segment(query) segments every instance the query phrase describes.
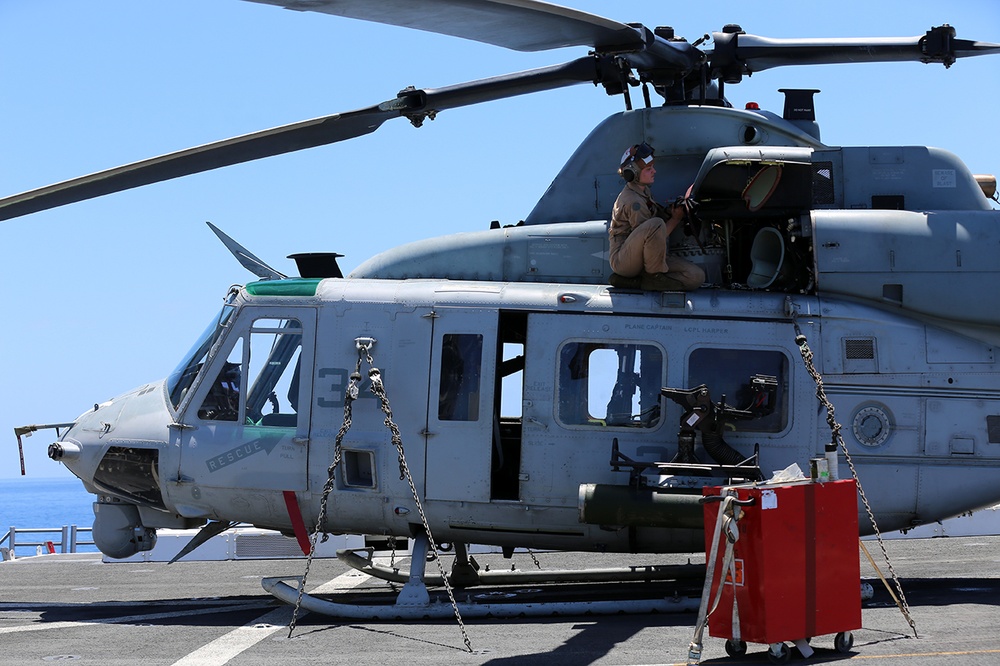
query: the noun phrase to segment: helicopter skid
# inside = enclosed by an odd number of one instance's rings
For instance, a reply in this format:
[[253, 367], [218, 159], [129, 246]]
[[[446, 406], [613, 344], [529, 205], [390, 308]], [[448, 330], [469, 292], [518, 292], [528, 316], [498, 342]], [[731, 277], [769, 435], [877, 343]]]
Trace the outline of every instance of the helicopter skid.
[[[452, 586], [463, 588], [489, 584], [494, 585], [509, 585], [569, 583], [645, 582], [675, 580], [689, 580], [700, 581], [704, 579], [705, 565], [690, 564], [684, 565], [650, 565], [616, 568], [557, 570], [480, 570], [473, 560], [470, 564], [453, 569], [448, 581]], [[361, 572], [384, 581], [396, 583], [406, 583], [411, 580], [410, 574], [397, 568], [376, 563], [372, 559], [372, 548], [359, 549], [341, 549], [336, 552], [337, 558], [344, 563]], [[444, 585], [441, 575], [424, 575], [424, 584], [432, 586]], [[360, 555], [358, 551], [364, 551], [368, 557]]]
[[[508, 589], [467, 595], [456, 603], [462, 618], [541, 617], [554, 616], [668, 613], [695, 612], [699, 608], [700, 597], [676, 596], [667, 598], [592, 600], [538, 600], [544, 591], [536, 589]], [[327, 600], [303, 592], [300, 604], [301, 609], [331, 617], [362, 620], [438, 620], [454, 618], [454, 609], [446, 598], [434, 600], [427, 596], [422, 604], [398, 599], [393, 603], [349, 603]], [[299, 597], [297, 586], [288, 585], [287, 580], [302, 581], [300, 576], [263, 578], [262, 587], [283, 602], [294, 605]]]

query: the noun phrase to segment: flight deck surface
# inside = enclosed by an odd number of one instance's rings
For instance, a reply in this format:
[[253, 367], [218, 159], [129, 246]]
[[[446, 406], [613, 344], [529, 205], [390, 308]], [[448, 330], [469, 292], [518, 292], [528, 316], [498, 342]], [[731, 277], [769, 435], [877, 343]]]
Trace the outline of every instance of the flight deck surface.
[[[244, 560], [225, 562], [103, 563], [97, 553], [41, 556], [0, 563], [0, 660], [7, 666], [64, 661], [83, 664], [201, 665], [384, 664], [545, 664], [645, 665], [686, 663], [697, 617], [694, 610], [668, 614], [467, 620], [465, 626], [473, 651], [468, 651], [455, 620], [414, 622], [338, 620], [313, 614], [302, 614], [290, 640], [287, 632], [293, 609], [278, 602], [260, 587], [263, 577], [303, 574], [305, 560]], [[813, 638], [814, 655], [806, 662], [793, 650], [792, 664], [852, 661], [881, 664], [1000, 664], [1000, 536], [886, 540], [893, 569], [900, 576], [918, 637], [913, 632], [866, 560], [862, 560], [862, 577], [875, 588], [873, 599], [863, 602], [862, 628], [854, 632], [854, 646], [846, 655], [833, 650], [833, 635]], [[389, 592], [387, 584], [356, 572], [335, 559], [314, 560], [306, 589], [324, 594], [346, 589], [369, 594]], [[599, 555], [543, 552], [534, 554], [543, 569], [591, 568], [687, 562], [687, 556]], [[723, 639], [710, 637], [706, 629], [701, 664], [769, 664], [765, 645], [751, 644], [745, 657], [728, 658]], [[474, 555], [481, 566], [509, 570], [512, 563], [498, 554]], [[500, 593], [468, 588], [459, 597], [480, 594], [536, 594], [534, 588]], [[516, 553], [512, 562], [520, 569], [535, 569], [531, 554]], [[866, 542], [869, 551], [888, 577], [877, 542]]]

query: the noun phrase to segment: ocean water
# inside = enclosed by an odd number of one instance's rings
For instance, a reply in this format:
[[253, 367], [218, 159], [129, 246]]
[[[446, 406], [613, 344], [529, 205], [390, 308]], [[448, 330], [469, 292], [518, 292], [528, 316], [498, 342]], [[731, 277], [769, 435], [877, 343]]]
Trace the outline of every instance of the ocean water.
[[[79, 528], [91, 528], [94, 518], [92, 506], [95, 497], [87, 492], [80, 481], [74, 477], [46, 478], [27, 477], [0, 478], [0, 537], [8, 533], [9, 528], [43, 528], [55, 530], [48, 534], [19, 534], [16, 540], [34, 542], [50, 540], [57, 542], [61, 536], [60, 531], [64, 525], [75, 525]], [[19, 556], [34, 555], [37, 548], [17, 546], [15, 553]], [[97, 552], [96, 548], [89, 545], [78, 545], [77, 552]], [[89, 532], [77, 536], [79, 540], [91, 541]], [[0, 545], [8, 548], [8, 541]]]

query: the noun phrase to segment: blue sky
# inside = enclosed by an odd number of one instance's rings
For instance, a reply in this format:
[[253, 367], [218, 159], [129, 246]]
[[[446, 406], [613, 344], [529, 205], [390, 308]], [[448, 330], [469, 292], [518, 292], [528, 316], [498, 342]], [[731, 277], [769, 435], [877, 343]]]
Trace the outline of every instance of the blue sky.
[[[285, 255], [303, 251], [340, 251], [345, 270], [400, 242], [516, 222], [526, 216], [560, 167], [593, 126], [623, 105], [588, 85], [444, 112], [417, 130], [401, 119], [353, 141], [177, 180], [0, 223], [5, 323], [0, 329], [0, 477], [19, 474], [14, 425], [71, 421], [89, 406], [169, 373], [220, 304], [229, 286], [251, 279], [204, 225], [210, 220], [281, 271], [295, 271]], [[0, 2], [0, 195], [7, 195], [170, 151], [390, 99], [404, 86], [435, 87], [566, 61], [585, 54], [584, 48], [525, 54], [454, 38], [232, 0], [5, 2]], [[726, 92], [737, 107], [750, 100], [781, 113], [780, 87], [818, 87], [817, 110], [825, 142], [832, 145], [933, 145], [956, 152], [976, 173], [1000, 173], [996, 120], [1000, 102], [1000, 56], [960, 61], [950, 69], [913, 63], [783, 68], [760, 73]], [[940, 23], [954, 24], [960, 37], [1000, 43], [1000, 6], [994, 0], [853, 2], [673, 3], [649, 0], [616, 3], [583, 0], [566, 4], [618, 20], [670, 26], [690, 40], [735, 22], [751, 33], [775, 38], [915, 36]], [[45, 477], [69, 474], [44, 456], [51, 432], [26, 439], [28, 476]]]

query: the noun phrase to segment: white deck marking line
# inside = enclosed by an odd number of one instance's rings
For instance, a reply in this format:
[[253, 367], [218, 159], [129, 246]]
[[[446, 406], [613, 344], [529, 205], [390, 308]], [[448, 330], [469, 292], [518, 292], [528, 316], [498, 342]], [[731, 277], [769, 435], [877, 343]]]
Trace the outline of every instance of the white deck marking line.
[[232, 631], [210, 642], [175, 662], [172, 666], [222, 666], [252, 646], [276, 632], [286, 628], [291, 618], [292, 608], [288, 606], [282, 606], [271, 611]]
[[[276, 632], [287, 628], [292, 616], [293, 608], [289, 606], [283, 606], [269, 612], [234, 630], [210, 642], [179, 660], [171, 666], [222, 666], [259, 642]], [[325, 593], [354, 588], [371, 578], [366, 574], [352, 570], [326, 582], [310, 593]], [[300, 612], [300, 619], [306, 612]]]

